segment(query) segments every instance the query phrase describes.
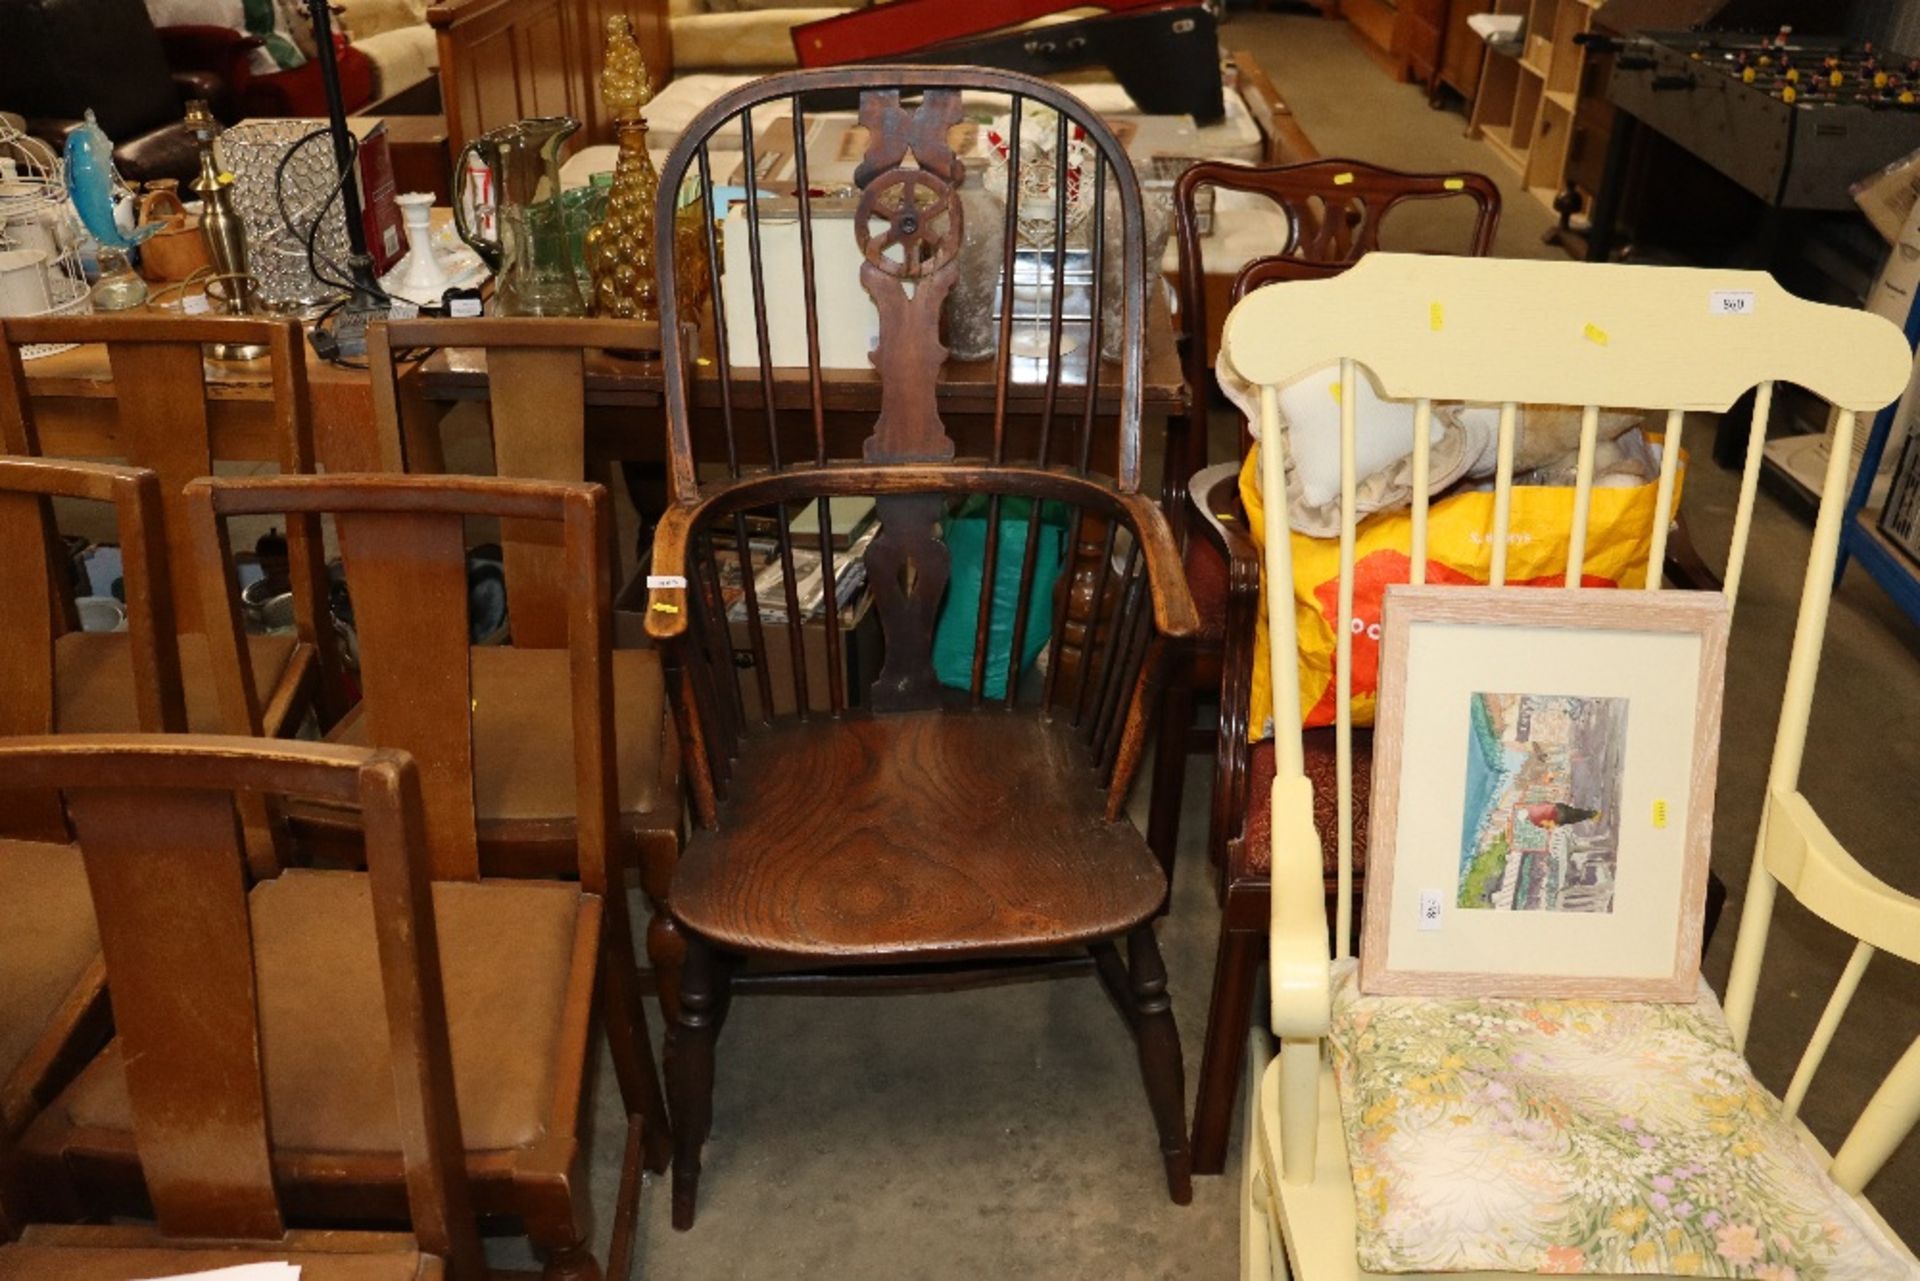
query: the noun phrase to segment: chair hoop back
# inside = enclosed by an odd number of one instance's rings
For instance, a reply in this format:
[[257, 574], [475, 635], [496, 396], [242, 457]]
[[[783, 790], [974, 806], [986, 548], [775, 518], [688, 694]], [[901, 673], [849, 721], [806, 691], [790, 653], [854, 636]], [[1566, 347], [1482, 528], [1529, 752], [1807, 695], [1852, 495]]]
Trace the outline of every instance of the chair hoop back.
[[[848, 282], [828, 274], [828, 234], [847, 235], [845, 215], [829, 220], [809, 184], [807, 148], [790, 140], [807, 136], [808, 113], [856, 102], [867, 149], [852, 176], [858, 199], [851, 218], [860, 286], [877, 308], [879, 336], [871, 357], [883, 390], [883, 409], [862, 452], [870, 462], [935, 462], [956, 452], [936, 405], [934, 381], [947, 352], [938, 339], [941, 304], [959, 276], [959, 255], [967, 238], [961, 193], [968, 157], [955, 147], [973, 136], [975, 153], [996, 156], [1012, 197], [1004, 201], [999, 281], [1012, 283], [1023, 238], [1056, 264], [1054, 299], [1032, 315], [1033, 328], [1048, 327], [1038, 459], [1052, 458], [1050, 429], [1063, 384], [1081, 383], [1084, 418], [1077, 456], [1087, 458], [1102, 372], [1100, 359], [1085, 354], [1071, 379], [1063, 335], [1065, 264], [1074, 221], [1090, 222], [1092, 353], [1101, 350], [1102, 295], [1114, 276], [1122, 292], [1118, 421], [1116, 478], [1123, 492], [1138, 489], [1145, 317], [1144, 222], [1137, 178], [1121, 144], [1101, 118], [1060, 87], [1032, 77], [981, 67], [875, 66], [782, 73], [754, 81], [718, 98], [690, 122], [663, 167], [654, 225], [675, 228], [688, 191], [707, 217], [661, 273], [660, 294], [662, 334], [673, 487], [680, 502], [697, 500], [693, 325], [685, 303], [698, 271], [711, 283], [714, 305], [712, 336], [728, 475], [756, 448], [774, 471], [784, 465], [776, 397], [768, 329], [769, 306], [786, 307], [770, 290], [771, 215], [761, 209], [768, 196], [791, 194], [798, 231], [799, 295], [791, 304], [803, 309], [812, 449], [787, 447], [786, 457], [825, 463], [829, 454], [819, 301]], [[714, 222], [727, 211], [718, 208], [715, 142], [738, 130], [743, 171], [760, 174], [755, 155], [785, 148], [793, 157], [790, 181], [745, 183], [743, 225], [729, 233], [728, 257], [737, 261], [736, 235], [744, 231], [752, 317], [731, 324]], [[992, 462], [1007, 461], [1010, 404], [1020, 387], [1011, 338], [1016, 307], [1002, 307], [994, 361]], [[989, 147], [961, 122], [963, 95], [1007, 105], [1005, 138], [988, 129]], [[768, 416], [766, 441], [752, 441], [735, 420], [756, 390], [732, 371], [737, 363], [758, 372], [759, 406]], [[1119, 208], [1119, 272], [1108, 262], [1108, 184]], [[766, 106], [786, 110], [791, 128], [763, 137]], [[1029, 204], [1045, 211], [1023, 232]]]
[[[1040, 706], [1069, 716], [1088, 744], [1102, 780], [1123, 794], [1144, 736], [1140, 693], [1158, 667], [1160, 630], [1189, 631], [1190, 607], [1166, 570], [1164, 520], [1138, 493], [1147, 288], [1143, 214], [1134, 170], [1107, 124], [1068, 93], [1039, 79], [984, 68], [859, 66], [770, 76], [720, 97], [684, 131], [662, 172], [655, 226], [676, 226], [676, 251], [661, 278], [662, 339], [674, 500], [656, 536], [654, 567], [686, 563], [685, 584], [654, 589], [648, 630], [676, 645], [677, 710], [698, 809], [723, 787], [740, 732], [777, 715], [931, 710], [946, 701], [942, 679], [974, 705], [1017, 702], [1041, 637], [1050, 645]], [[811, 673], [800, 627], [785, 627], [791, 690], [775, 687], [767, 623], [807, 617], [798, 593], [804, 576], [832, 603], [853, 571], [863, 572], [885, 646], [878, 673], [849, 681], [840, 610], [821, 609], [827, 673]], [[952, 495], [985, 498], [978, 605], [945, 643], [970, 632], [966, 679], [936, 672], [934, 642], [951, 573]], [[844, 196], [828, 200], [799, 139], [832, 110], [849, 111], [860, 150]], [[871, 312], [874, 341], [849, 368], [830, 366], [820, 311], [829, 298]], [[833, 496], [873, 497], [879, 526], [859, 565], [829, 537]], [[958, 291], [970, 289], [990, 339], [983, 359], [950, 354]], [[715, 563], [716, 538], [744, 558], [756, 533], [778, 562], [779, 584]], [[878, 383], [879, 415], [841, 435], [840, 386]], [[818, 558], [789, 531], [791, 508], [804, 502], [819, 513]], [[737, 144], [739, 172], [759, 175], [724, 209], [725, 158]], [[703, 281], [712, 283], [711, 321], [695, 305]], [[996, 628], [1011, 632], [1003, 653], [988, 642]], [[979, 108], [993, 117], [986, 126], [962, 122]], [[714, 224], [726, 216], [724, 255]]]

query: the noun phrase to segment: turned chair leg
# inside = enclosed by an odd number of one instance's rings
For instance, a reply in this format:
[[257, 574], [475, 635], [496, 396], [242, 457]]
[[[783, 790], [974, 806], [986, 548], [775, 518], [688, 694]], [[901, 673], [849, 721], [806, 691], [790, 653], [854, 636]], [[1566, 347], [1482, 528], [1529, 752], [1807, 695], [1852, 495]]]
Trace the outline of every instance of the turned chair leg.
[[679, 858], [679, 841], [674, 839], [652, 843], [640, 853], [639, 863], [641, 884], [651, 910], [645, 933], [645, 946], [663, 1016], [669, 1029], [677, 1022], [680, 978], [686, 952], [686, 940], [670, 911], [669, 900], [672, 877]]
[[639, 1117], [643, 1125], [644, 1167], [656, 1173], [666, 1171], [671, 1151], [671, 1128], [662, 1087], [651, 1049], [651, 1042], [631, 949], [614, 943], [603, 963], [603, 1002], [609, 1044], [624, 1105], [629, 1117]]
[[1117, 949], [1111, 940], [1102, 940], [1088, 946], [1095, 963], [1097, 975], [1103, 987], [1130, 1032], [1138, 1027], [1131, 984], [1126, 966], [1119, 956]]
[[1250, 1027], [1255, 980], [1267, 940], [1265, 933], [1221, 928], [1193, 1121], [1192, 1156], [1195, 1173], [1216, 1174], [1222, 1172]]
[[649, 964], [654, 973], [657, 993], [663, 1017], [670, 1028], [677, 1021], [680, 984], [687, 950], [686, 941], [664, 901], [651, 902], [652, 912], [646, 931], [646, 947]]
[[1194, 706], [1189, 646], [1179, 645], [1169, 657], [1160, 704], [1149, 804], [1146, 840], [1168, 881], [1170, 903], [1188, 752], [1188, 742]]
[[590, 1208], [583, 1193], [587, 1186], [583, 1152], [576, 1158], [571, 1177], [540, 1181], [540, 1193], [524, 1215], [528, 1236], [543, 1260], [542, 1281], [603, 1281], [603, 1273], [588, 1244]]
[[694, 1222], [702, 1149], [711, 1127], [715, 1042], [718, 1030], [717, 1011], [725, 1005], [725, 972], [708, 943], [690, 935], [680, 984], [679, 1015], [669, 1039], [667, 1071], [674, 1123], [672, 1223], [677, 1230], [689, 1229]]
[[1190, 1204], [1192, 1165], [1184, 1111], [1185, 1089], [1180, 1044], [1167, 987], [1166, 972], [1150, 922], [1135, 928], [1129, 936], [1129, 965], [1135, 1022], [1135, 1036], [1142, 1073], [1159, 1135], [1170, 1198], [1177, 1204]]

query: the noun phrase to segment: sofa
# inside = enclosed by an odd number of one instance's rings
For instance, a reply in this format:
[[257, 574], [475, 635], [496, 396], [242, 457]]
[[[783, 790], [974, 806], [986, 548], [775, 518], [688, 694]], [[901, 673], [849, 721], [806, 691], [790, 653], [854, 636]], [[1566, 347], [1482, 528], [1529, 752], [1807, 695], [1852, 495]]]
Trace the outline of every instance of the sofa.
[[197, 149], [182, 120], [188, 99], [222, 100], [225, 90], [219, 76], [202, 69], [175, 69], [140, 0], [0, 0], [0, 108], [24, 116], [30, 133], [60, 147], [90, 108], [114, 145], [113, 158], [123, 177], [134, 182], [160, 177], [189, 178], [197, 169]]
[[797, 65], [789, 31], [795, 26], [856, 8], [861, 4], [780, 0], [669, 0], [668, 8], [673, 60], [676, 76], [697, 70], [773, 70]]
[[[312, 32], [303, 0], [274, 0], [270, 7], [241, 0], [144, 0], [175, 67], [202, 70], [219, 76], [227, 87], [229, 112], [236, 118], [251, 116], [310, 117], [326, 114], [326, 102]], [[345, 104], [349, 113], [431, 77], [436, 60], [434, 36], [425, 21], [426, 0], [349, 0], [335, 7], [335, 39]]]

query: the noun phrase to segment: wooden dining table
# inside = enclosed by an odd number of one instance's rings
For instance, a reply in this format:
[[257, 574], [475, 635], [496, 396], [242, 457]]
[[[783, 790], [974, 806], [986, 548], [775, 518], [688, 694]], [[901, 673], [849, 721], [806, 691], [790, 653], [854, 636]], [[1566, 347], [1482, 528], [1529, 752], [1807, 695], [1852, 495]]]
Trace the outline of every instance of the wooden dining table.
[[[437, 421], [456, 405], [488, 396], [485, 355], [476, 349], [442, 348], [404, 366], [400, 376], [403, 426], [398, 430], [376, 422], [369, 372], [307, 356], [316, 462], [331, 472], [438, 470]], [[50, 454], [71, 457], [117, 457], [115, 399], [128, 389], [115, 387], [104, 348], [81, 347], [25, 362], [41, 447]], [[666, 458], [664, 382], [657, 358], [588, 352], [586, 385], [590, 453], [598, 460], [647, 465]], [[213, 454], [217, 459], [272, 461], [280, 454], [272, 438], [270, 374], [266, 363], [207, 359], [205, 369]], [[1187, 413], [1187, 398], [1166, 301], [1154, 290], [1147, 318], [1147, 348], [1142, 391], [1144, 449], [1156, 450], [1170, 418]], [[950, 361], [942, 368], [938, 400], [962, 454], [985, 454], [989, 442], [996, 380], [994, 361]], [[880, 381], [872, 369], [824, 370], [821, 393], [831, 455], [855, 457], [880, 408]], [[803, 369], [776, 369], [772, 381], [784, 458], [813, 453], [810, 387]], [[1045, 381], [1025, 381], [1010, 387], [1010, 431], [1037, 419]], [[710, 359], [696, 368], [694, 399], [697, 432], [706, 411], [721, 404], [720, 378]], [[736, 371], [730, 387], [737, 413], [762, 413], [762, 385], [756, 370]], [[1085, 383], [1063, 378], [1055, 439], [1072, 439]], [[1096, 415], [1110, 424], [1120, 407], [1119, 365], [1107, 362], [1101, 369]], [[1113, 431], [1096, 432], [1091, 460], [1094, 468], [1111, 472]], [[743, 464], [751, 465], [765, 456], [765, 431], [742, 430]]]

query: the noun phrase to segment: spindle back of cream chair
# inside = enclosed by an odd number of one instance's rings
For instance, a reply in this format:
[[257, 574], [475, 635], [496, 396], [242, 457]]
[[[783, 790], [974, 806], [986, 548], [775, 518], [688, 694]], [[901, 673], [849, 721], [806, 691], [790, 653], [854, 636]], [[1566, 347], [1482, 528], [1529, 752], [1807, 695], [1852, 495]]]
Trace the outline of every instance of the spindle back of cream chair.
[[[1783, 882], [1817, 913], [1862, 940], [1843, 992], [1876, 946], [1920, 962], [1920, 905], [1873, 880], [1844, 854], [1795, 789], [1808, 721], [1856, 418], [1893, 400], [1905, 386], [1912, 357], [1898, 329], [1869, 314], [1795, 300], [1763, 273], [1375, 254], [1338, 278], [1255, 291], [1226, 320], [1223, 348], [1237, 372], [1259, 388], [1267, 582], [1292, 582], [1278, 389], [1300, 376], [1337, 364], [1341, 389], [1341, 522], [1336, 669], [1339, 894], [1333, 938], [1342, 958], [1351, 938], [1352, 815], [1351, 637], [1355, 527], [1355, 383], [1363, 368], [1385, 397], [1414, 402], [1412, 577], [1425, 578], [1429, 431], [1435, 402], [1490, 404], [1500, 407], [1491, 552], [1491, 583], [1505, 584], [1516, 428], [1520, 405], [1579, 405], [1581, 430], [1565, 591], [1581, 588], [1600, 409], [1665, 412], [1666, 428], [1645, 588], [1658, 589], [1686, 412], [1725, 412], [1748, 390], [1758, 390], [1723, 590], [1737, 599], [1756, 495], [1761, 449], [1776, 382], [1793, 382], [1829, 402], [1835, 414], [1834, 446], [1818, 517], [1773, 764], [1770, 801], [1744, 913], [1726, 1013], [1743, 1044], [1775, 883]], [[1281, 1045], [1280, 1118], [1284, 1180], [1304, 1183], [1313, 1171], [1319, 1039], [1328, 1027], [1330, 996], [1322, 863], [1302, 757], [1297, 631], [1290, 591], [1267, 592], [1277, 765], [1273, 796], [1272, 1017]], [[1860, 1150], [1858, 1179], [1835, 1176], [1856, 1191], [1920, 1111], [1920, 1050], [1913, 1050], [1881, 1091], [1892, 1142]], [[1816, 1065], [1838, 1011], [1830, 1009], [1811, 1056]]]

